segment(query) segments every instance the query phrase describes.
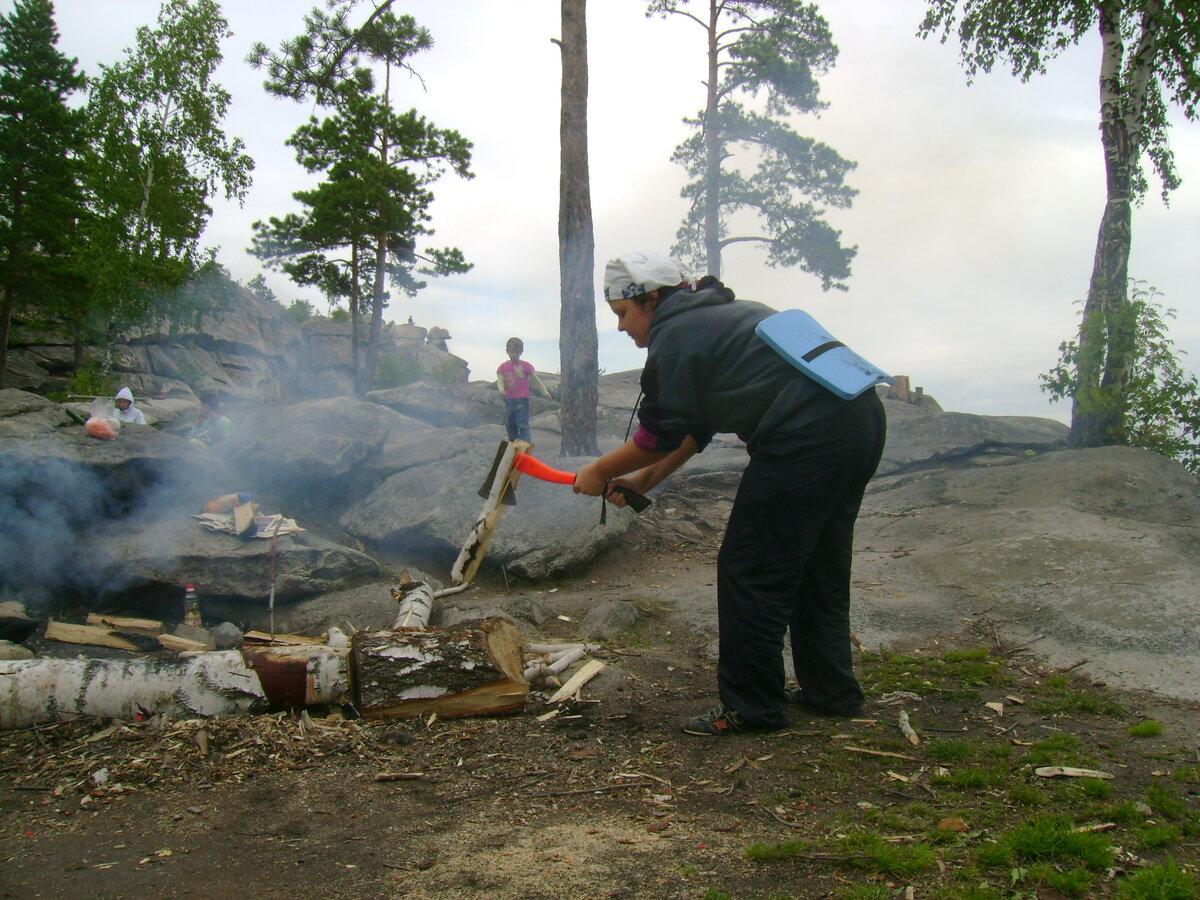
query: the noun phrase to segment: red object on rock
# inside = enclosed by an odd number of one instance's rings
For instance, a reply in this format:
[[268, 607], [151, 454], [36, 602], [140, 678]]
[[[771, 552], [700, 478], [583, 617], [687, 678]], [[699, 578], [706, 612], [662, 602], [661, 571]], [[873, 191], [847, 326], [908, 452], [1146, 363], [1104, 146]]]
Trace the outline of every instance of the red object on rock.
[[116, 428], [112, 420], [93, 417], [88, 419], [85, 425], [85, 430], [87, 434], [93, 437], [106, 440], [113, 440], [117, 437]]

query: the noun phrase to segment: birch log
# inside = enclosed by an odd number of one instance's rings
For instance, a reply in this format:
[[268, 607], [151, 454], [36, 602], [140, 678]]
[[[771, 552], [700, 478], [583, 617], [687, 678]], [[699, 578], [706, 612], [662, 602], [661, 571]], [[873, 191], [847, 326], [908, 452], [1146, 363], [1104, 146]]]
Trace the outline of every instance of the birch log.
[[365, 718], [393, 718], [436, 713], [443, 717], [509, 712], [522, 708], [529, 689], [522, 673], [521, 636], [513, 624], [500, 616], [445, 628], [411, 631], [358, 632], [353, 636], [353, 656], [356, 675], [356, 707]]
[[495, 468], [490, 492], [470, 533], [451, 571], [451, 580], [455, 585], [470, 583], [484, 557], [488, 544], [505, 508], [501, 500], [510, 487], [514, 488], [521, 474], [514, 466], [516, 453], [530, 453], [533, 447], [529, 442], [519, 441], [506, 442]]
[[206, 716], [257, 712], [294, 705], [327, 705], [349, 699], [349, 650], [318, 646], [290, 646], [253, 650], [208, 652], [182, 659], [143, 658], [126, 660], [42, 659], [0, 662], [0, 729], [8, 729], [83, 715], [126, 718], [141, 714], [199, 715]]
[[415, 582], [409, 579], [407, 571], [402, 574], [401, 582], [391, 589], [392, 596], [400, 602], [396, 620], [393, 625], [393, 630], [408, 629], [421, 630], [427, 628], [431, 615], [434, 598], [434, 593], [427, 583], [420, 581]]

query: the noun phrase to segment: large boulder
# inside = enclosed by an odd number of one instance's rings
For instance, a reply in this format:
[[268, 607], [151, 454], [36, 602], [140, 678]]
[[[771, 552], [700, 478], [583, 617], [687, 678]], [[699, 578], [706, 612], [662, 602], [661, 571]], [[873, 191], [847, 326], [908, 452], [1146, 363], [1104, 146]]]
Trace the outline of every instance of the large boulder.
[[[214, 594], [239, 600], [262, 595], [270, 569], [270, 541], [244, 542], [229, 535], [206, 532], [191, 518], [216, 494], [247, 489], [221, 458], [181, 437], [148, 426], [124, 425], [114, 441], [91, 438], [53, 403], [23, 391], [0, 390], [0, 594], [24, 600], [31, 609], [62, 605], [90, 607], [117, 598], [155, 600], [180, 593], [185, 582], [209, 583]], [[308, 533], [277, 539], [277, 595], [284, 600], [378, 574], [378, 564], [371, 558]], [[394, 413], [365, 402], [362, 418], [340, 424], [357, 426]], [[329, 448], [325, 472], [336, 472], [349, 463]], [[376, 442], [382, 444], [386, 433], [380, 429]]]
[[[388, 407], [403, 414], [440, 428], [452, 427], [473, 428], [487, 424], [504, 424], [505, 418], [503, 399], [493, 384], [482, 382], [447, 384], [422, 381], [400, 387], [369, 392], [365, 399]], [[530, 411], [531, 418], [554, 408], [557, 405], [540, 397], [531, 398]]]
[[274, 601], [283, 604], [378, 578], [379, 564], [367, 554], [332, 542], [308, 531], [271, 538], [242, 538], [205, 528], [185, 511], [175, 509], [117, 523], [93, 531], [81, 548], [81, 557], [92, 572], [101, 577], [94, 604], [117, 595], [126, 609], [132, 605], [159, 616], [178, 614], [185, 584], [195, 584], [207, 614], [244, 621], [252, 619], [267, 609], [274, 572]]
[[273, 405], [243, 410], [228, 455], [230, 465], [237, 473], [240, 487], [232, 489], [268, 494], [288, 512], [325, 515], [335, 518], [358, 496], [373, 491], [379, 476], [371, 464], [397, 436], [428, 431], [430, 427], [380, 405], [346, 398]]
[[1040, 417], [990, 416], [941, 411], [935, 405], [912, 404], [894, 400], [884, 400], [888, 424], [887, 442], [877, 475], [881, 476], [905, 471], [959, 464], [969, 461], [988, 465], [1001, 463], [1065, 447], [1069, 431], [1067, 426], [1054, 420]]
[[[440, 575], [448, 574], [484, 503], [477, 492], [487, 475], [498, 444], [493, 430], [460, 431], [451, 445], [438, 432], [413, 441], [416, 454], [430, 460], [388, 477], [375, 491], [347, 511], [338, 524], [343, 530], [381, 552], [425, 564]], [[609, 508], [604, 526], [600, 524], [600, 500], [574, 494], [570, 487], [522, 477], [517, 489], [517, 504], [507, 509], [488, 549], [485, 565], [503, 565], [509, 574], [540, 580], [581, 566], [620, 537], [634, 519], [633, 511]], [[575, 471], [586, 459], [546, 458], [556, 468]]]

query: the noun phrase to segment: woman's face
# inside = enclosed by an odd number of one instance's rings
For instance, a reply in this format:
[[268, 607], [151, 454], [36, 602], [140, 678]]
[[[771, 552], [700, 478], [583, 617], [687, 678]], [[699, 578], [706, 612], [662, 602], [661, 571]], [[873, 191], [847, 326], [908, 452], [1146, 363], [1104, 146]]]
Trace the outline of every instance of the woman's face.
[[637, 347], [644, 348], [648, 347], [649, 333], [654, 303], [648, 302], [640, 304], [631, 299], [618, 299], [609, 302], [610, 307], [618, 319], [618, 330], [627, 333]]

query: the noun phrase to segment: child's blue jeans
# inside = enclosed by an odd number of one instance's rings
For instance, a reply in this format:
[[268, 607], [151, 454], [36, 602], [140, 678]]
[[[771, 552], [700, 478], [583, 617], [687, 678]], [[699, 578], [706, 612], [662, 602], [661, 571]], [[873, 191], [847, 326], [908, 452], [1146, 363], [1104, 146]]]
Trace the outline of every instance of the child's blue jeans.
[[503, 398], [506, 412], [506, 424], [508, 441], [521, 440], [532, 443], [529, 421], [529, 398]]

